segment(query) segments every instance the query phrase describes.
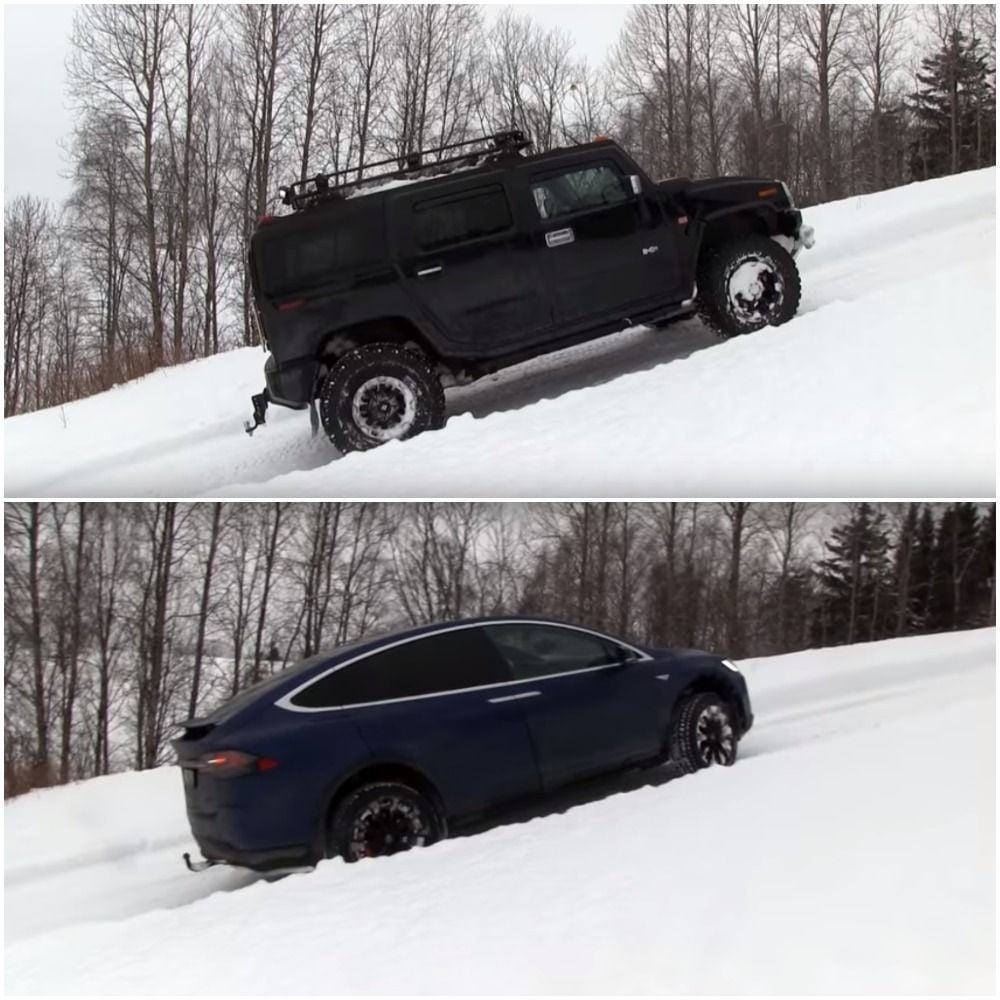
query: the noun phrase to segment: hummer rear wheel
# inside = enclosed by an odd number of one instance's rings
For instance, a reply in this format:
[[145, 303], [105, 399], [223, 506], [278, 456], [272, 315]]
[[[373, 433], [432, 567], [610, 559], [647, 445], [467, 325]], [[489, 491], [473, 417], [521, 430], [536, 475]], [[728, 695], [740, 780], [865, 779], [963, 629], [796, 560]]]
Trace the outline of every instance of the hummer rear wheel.
[[341, 453], [371, 449], [392, 440], [404, 440], [424, 431], [443, 427], [445, 407], [444, 392], [438, 375], [424, 357], [415, 351], [394, 343], [378, 343], [354, 348], [338, 360], [321, 386], [318, 398], [321, 423], [332, 441]]

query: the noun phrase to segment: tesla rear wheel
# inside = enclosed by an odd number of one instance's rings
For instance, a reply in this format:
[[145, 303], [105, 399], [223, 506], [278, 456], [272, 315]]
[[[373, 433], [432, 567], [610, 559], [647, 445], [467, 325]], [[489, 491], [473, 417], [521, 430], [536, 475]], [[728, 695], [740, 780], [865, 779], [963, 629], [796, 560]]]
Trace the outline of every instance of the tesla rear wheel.
[[673, 729], [670, 735], [670, 759], [682, 774], [716, 765], [729, 766], [736, 762], [738, 747], [737, 726], [732, 707], [718, 696], [710, 693], [691, 695], [682, 702], [676, 714]]
[[347, 795], [334, 811], [330, 825], [329, 845], [331, 854], [340, 856], [347, 862], [395, 854], [416, 847], [428, 846], [445, 836], [445, 826], [436, 808], [422, 793], [402, 783], [378, 782], [362, 786]]

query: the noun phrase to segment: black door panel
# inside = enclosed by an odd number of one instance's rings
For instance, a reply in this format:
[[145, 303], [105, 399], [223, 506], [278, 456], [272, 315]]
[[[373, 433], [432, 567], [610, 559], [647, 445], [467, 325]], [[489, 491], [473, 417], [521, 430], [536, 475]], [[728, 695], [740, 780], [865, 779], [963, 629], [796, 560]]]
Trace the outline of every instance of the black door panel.
[[632, 191], [628, 177], [613, 160], [601, 160], [575, 164], [555, 172], [532, 172], [529, 176], [531, 202], [534, 213], [534, 249], [546, 287], [550, 289], [556, 323], [561, 334], [612, 317], [627, 317], [630, 309], [637, 311], [661, 301], [678, 301], [690, 293], [681, 255], [683, 236], [675, 221], [665, 218], [658, 202]]
[[425, 195], [404, 193], [398, 196], [391, 213], [396, 221], [401, 274], [407, 290], [418, 301], [437, 329], [471, 357], [487, 357], [505, 352], [552, 323], [551, 307], [542, 299], [540, 282], [527, 253], [530, 241], [515, 224], [508, 195], [502, 183], [481, 184], [430, 200]]
[[524, 696], [518, 701], [531, 734], [544, 787], [553, 789], [571, 780], [655, 756], [661, 740], [653, 681], [644, 662], [630, 661], [631, 652], [609, 639], [562, 626], [523, 623], [486, 626], [485, 630], [516, 679], [524, 681]]
[[509, 692], [510, 671], [478, 627], [453, 629], [387, 647], [320, 678], [292, 700], [301, 707], [339, 707], [346, 710], [367, 745], [378, 748], [379, 758], [415, 766], [437, 786], [451, 808], [457, 813], [473, 811], [538, 790], [540, 782], [534, 754], [525, 721], [516, 703], [489, 702]]

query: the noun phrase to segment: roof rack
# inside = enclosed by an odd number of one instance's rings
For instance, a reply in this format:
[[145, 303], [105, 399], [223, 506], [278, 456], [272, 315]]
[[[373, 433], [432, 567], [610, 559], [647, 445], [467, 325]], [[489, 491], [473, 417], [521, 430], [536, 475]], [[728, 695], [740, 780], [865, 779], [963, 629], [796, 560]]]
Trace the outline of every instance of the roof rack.
[[[342, 199], [359, 188], [393, 179], [417, 178], [447, 173], [464, 166], [478, 166], [508, 154], [516, 155], [533, 144], [524, 130], [512, 129], [426, 149], [407, 154], [324, 173], [278, 188], [281, 202], [299, 211], [321, 202]], [[363, 177], [367, 171], [389, 166], [394, 168]], [[428, 163], [425, 158], [436, 154], [441, 157]], [[348, 180], [353, 174], [358, 179]]]

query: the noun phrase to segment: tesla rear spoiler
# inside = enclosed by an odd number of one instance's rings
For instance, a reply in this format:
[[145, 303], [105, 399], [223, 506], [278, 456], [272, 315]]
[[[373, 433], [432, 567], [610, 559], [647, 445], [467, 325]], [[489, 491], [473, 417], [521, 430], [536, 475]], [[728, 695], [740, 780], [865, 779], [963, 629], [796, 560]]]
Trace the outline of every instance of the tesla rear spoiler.
[[183, 734], [172, 740], [171, 744], [177, 749], [177, 744], [201, 739], [219, 724], [219, 717], [205, 716], [207, 717], [196, 717], [173, 723], [175, 727], [183, 730]]

